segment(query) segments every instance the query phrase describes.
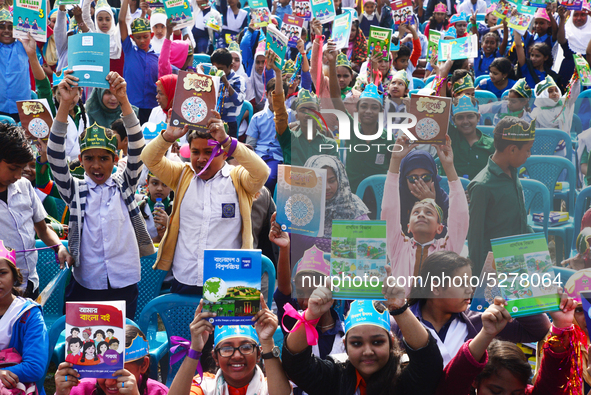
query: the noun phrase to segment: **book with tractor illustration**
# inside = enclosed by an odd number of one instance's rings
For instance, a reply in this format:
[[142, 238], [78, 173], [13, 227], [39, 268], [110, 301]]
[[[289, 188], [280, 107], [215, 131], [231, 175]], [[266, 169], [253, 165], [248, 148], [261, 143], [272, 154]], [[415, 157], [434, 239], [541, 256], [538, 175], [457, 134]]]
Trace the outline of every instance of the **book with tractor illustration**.
[[491, 242], [497, 274], [497, 285], [508, 304], [506, 308], [513, 317], [528, 316], [550, 311], [558, 311], [560, 299], [557, 287], [552, 262], [545, 237], [543, 233], [528, 234], [492, 239]]
[[203, 311], [213, 312], [217, 314], [215, 318], [210, 318], [210, 322], [215, 325], [252, 325], [252, 318], [260, 309], [261, 271], [261, 261], [262, 255], [261, 250], [249, 250], [245, 249], [231, 250], [206, 250], [204, 252], [203, 294], [204, 298]]
[[332, 229], [331, 250], [331, 277], [337, 277], [340, 281], [337, 287], [336, 280], [333, 280], [333, 299], [383, 299], [382, 286], [386, 273], [385, 267], [387, 263], [386, 236], [386, 221], [370, 221], [334, 220]]

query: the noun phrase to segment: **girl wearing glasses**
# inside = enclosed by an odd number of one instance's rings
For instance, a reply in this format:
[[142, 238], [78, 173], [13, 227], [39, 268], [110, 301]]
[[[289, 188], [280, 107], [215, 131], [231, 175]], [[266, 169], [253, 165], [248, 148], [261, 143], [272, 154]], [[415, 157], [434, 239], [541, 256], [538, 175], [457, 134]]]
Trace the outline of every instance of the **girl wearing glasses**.
[[[279, 356], [279, 348], [274, 345], [273, 336], [278, 326], [277, 316], [268, 308], [261, 294], [261, 309], [253, 319], [255, 327], [248, 325], [218, 326], [214, 327], [207, 318], [215, 317], [215, 313], [202, 312], [203, 300], [196, 310], [194, 321], [190, 324], [191, 336], [191, 347], [172, 383], [169, 393], [179, 395], [219, 395], [234, 394], [257, 395], [288, 395], [292, 393], [291, 386], [283, 370]], [[214, 334], [214, 346], [212, 357], [219, 368], [215, 374], [205, 373], [203, 379], [198, 375], [193, 377], [198, 366], [201, 353], [210, 334]], [[262, 358], [264, 361], [266, 377], [258, 364]]]
[[[437, 235], [442, 233], [444, 228], [443, 221], [443, 211], [433, 198], [422, 199], [414, 204], [411, 209], [409, 221], [406, 227], [413, 237], [408, 237], [402, 232], [403, 228], [400, 223], [400, 163], [417, 144], [411, 144], [405, 137], [401, 136], [395, 142], [403, 148], [398, 152], [392, 152], [389, 169], [385, 184], [382, 205], [381, 220], [387, 220], [387, 241], [388, 257], [392, 265], [393, 276], [407, 278], [418, 273], [425, 259], [433, 252], [443, 250], [453, 251], [459, 254], [462, 250], [468, 232], [469, 220], [468, 204], [464, 190], [454, 167], [454, 156], [451, 145], [451, 140], [447, 136], [447, 144], [435, 146], [443, 168], [448, 176], [450, 192], [449, 210], [447, 234], [444, 238], [436, 239]], [[410, 284], [406, 284], [406, 289], [410, 290]], [[407, 177], [408, 182], [415, 177]]]

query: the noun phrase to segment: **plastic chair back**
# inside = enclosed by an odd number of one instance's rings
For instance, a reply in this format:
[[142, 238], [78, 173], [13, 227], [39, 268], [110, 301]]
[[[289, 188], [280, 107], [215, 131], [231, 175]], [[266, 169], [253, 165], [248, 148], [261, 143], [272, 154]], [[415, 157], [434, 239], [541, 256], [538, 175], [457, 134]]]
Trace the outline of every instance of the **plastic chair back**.
[[273, 294], [275, 289], [276, 277], [276, 272], [275, 267], [270, 259], [266, 256], [262, 254], [262, 273], [268, 273], [268, 288], [267, 307], [271, 308], [273, 301]]
[[34, 100], [38, 99], [38, 97], [37, 93], [33, 90], [31, 90], [31, 99]]
[[571, 134], [579, 135], [583, 130], [583, 127], [581, 118], [576, 113], [574, 114], [573, 115], [573, 120], [571, 126], [571, 131], [570, 129]]
[[576, 101], [575, 108], [575, 115], [579, 113], [580, 109], [581, 106], [584, 100], [591, 101], [591, 89], [587, 89], [587, 90], [582, 91], [579, 95]]
[[538, 181], [530, 179], [520, 179], [521, 184], [522, 184], [525, 202], [525, 211], [531, 214], [542, 212], [544, 216], [543, 227], [543, 232], [548, 240], [548, 229], [549, 215], [551, 206], [550, 193], [544, 184]]
[[205, 63], [211, 63], [210, 55], [204, 54], [194, 54], [193, 65], [193, 67], [195, 67], [200, 64]]
[[476, 87], [480, 85], [481, 81], [486, 80], [484, 79], [489, 79], [491, 78], [487, 75], [482, 75], [478, 77], [477, 77], [474, 82], [474, 86]]
[[247, 121], [249, 125], [253, 115], [253, 107], [252, 105], [249, 101], [245, 100], [244, 101], [241, 107], [241, 110], [237, 118], [238, 124], [239, 127], [247, 110], [249, 113]]
[[508, 97], [510, 90], [508, 89], [504, 91], [501, 96], [501, 100], [503, 100], [507, 97]]
[[424, 34], [426, 26], [428, 23], [428, 21], [424, 21], [426, 22], [421, 23], [419, 27], [420, 32], [423, 34]]
[[486, 13], [478, 13], [476, 14], [477, 22], [483, 22], [485, 21]]
[[435, 78], [435, 75], [430, 75], [430, 76], [426, 78], [425, 82], [425, 86], [432, 82]]
[[419, 89], [411, 89], [409, 92], [409, 97], [413, 96], [411, 95], [414, 94], [418, 94]]
[[541, 128], [536, 130], [535, 140], [531, 152], [532, 155], [546, 155], [550, 156], [554, 155], [555, 150], [561, 140], [565, 141], [566, 157], [568, 159], [572, 158], [572, 144], [570, 135], [563, 131], [556, 129], [545, 129]]
[[555, 266], [552, 267], [553, 271], [554, 269], [555, 279], [558, 277], [561, 283], [561, 286], [565, 287], [564, 286], [568, 280], [576, 271], [572, 269]]
[[[56, 263], [55, 252], [51, 249], [46, 249], [38, 251], [37, 265], [36, 267], [39, 278], [39, 290], [42, 291], [45, 287], [60, 271], [59, 265]], [[54, 321], [63, 315], [65, 287], [67, 281], [62, 281], [62, 282], [47, 301], [43, 307], [44, 320], [47, 326], [50, 327]], [[45, 243], [37, 239], [35, 247], [38, 248], [46, 247]], [[67, 241], [62, 241], [62, 244], [67, 247]]]
[[[483, 133], [489, 136], [494, 138], [494, 126], [480, 125], [478, 125], [477, 128], [479, 130]], [[537, 139], [537, 134], [536, 137]], [[536, 131], [537, 133], [537, 130]]]
[[56, 205], [58, 216], [57, 220], [63, 223], [62, 221], [65, 217], [65, 214], [68, 209], [68, 208], [65, 202], [60, 198], [54, 198], [54, 201]]
[[576, 250], [576, 239], [581, 229], [581, 223], [583, 216], [588, 208], [589, 207], [589, 203], [587, 199], [591, 199], [591, 186], [588, 186], [580, 191], [576, 199], [575, 209], [574, 224], [575, 229], [574, 233], [572, 250]]
[[[154, 314], [159, 315], [165, 328], [169, 347], [172, 345], [171, 336], [180, 336], [186, 339], [190, 339], [190, 323], [192, 322], [196, 309], [200, 302], [201, 296], [195, 295], [166, 294], [158, 297], [149, 302], [142, 311], [140, 317], [139, 326], [142, 331], [148, 337], [149, 341], [156, 336], [155, 331], [148, 331], [151, 319]], [[166, 386], [170, 386], [182, 362], [181, 360], [169, 368]]]
[[480, 90], [476, 90], [475, 93], [475, 97], [478, 102], [480, 105], [498, 101], [498, 100], [497, 96], [493, 93], [488, 91]]
[[[528, 158], [526, 162], [518, 171], [519, 174], [521, 169], [525, 168], [531, 179], [541, 181], [547, 188], [550, 192], [551, 198], [554, 199], [554, 192], [557, 180], [563, 170], [567, 169], [567, 180], [570, 185], [576, 185], [576, 172], [572, 162], [564, 158], [556, 156], [535, 155]], [[575, 193], [574, 188], [571, 188], [567, 197], [567, 203], [569, 210], [569, 215], [573, 218], [575, 206], [574, 204], [575, 198]]]
[[386, 179], [386, 175], [380, 175], [376, 175], [370, 176], [363, 180], [359, 185], [357, 189], [356, 194], [359, 198], [363, 199], [363, 197], [367, 188], [371, 188], [374, 193], [376, 201], [376, 218], [379, 219], [381, 218], [381, 210], [382, 202], [384, 191], [384, 187]]
[[15, 120], [11, 117], [6, 115], [0, 115], [0, 123], [4, 123], [10, 125], [15, 126], [16, 124]]
[[163, 270], [156, 270], [152, 268], [156, 260], [157, 253], [147, 256], [141, 258], [141, 279], [138, 285], [138, 298], [136, 312], [134, 319], [139, 322], [142, 309], [152, 300], [159, 295], [161, 287], [167, 272]]
[[414, 77], [413, 78], [413, 88], [416, 89], [421, 89], [425, 87], [425, 83], [422, 79]]

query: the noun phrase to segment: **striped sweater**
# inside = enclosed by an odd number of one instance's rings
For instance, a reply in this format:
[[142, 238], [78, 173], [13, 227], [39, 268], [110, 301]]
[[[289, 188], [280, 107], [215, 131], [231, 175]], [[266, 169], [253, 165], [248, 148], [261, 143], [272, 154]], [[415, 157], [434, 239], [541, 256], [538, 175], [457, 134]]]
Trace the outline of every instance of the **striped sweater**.
[[[74, 178], [70, 173], [65, 154], [65, 139], [67, 132], [67, 124], [54, 120], [48, 143], [47, 155], [51, 168], [55, 183], [62, 198], [70, 209], [68, 244], [70, 252], [76, 261], [75, 265], [79, 266], [80, 242], [86, 207], [86, 198], [88, 194], [88, 187], [85, 181]], [[111, 176], [117, 185], [128, 210], [138, 244], [140, 256], [146, 256], [154, 253], [155, 249], [146, 227], [145, 223], [134, 197], [143, 166], [140, 156], [145, 143], [137, 116], [133, 113], [122, 118], [128, 134], [129, 145], [128, 149], [127, 166], [124, 171], [115, 173]], [[81, 224], [77, 223], [80, 218]]]

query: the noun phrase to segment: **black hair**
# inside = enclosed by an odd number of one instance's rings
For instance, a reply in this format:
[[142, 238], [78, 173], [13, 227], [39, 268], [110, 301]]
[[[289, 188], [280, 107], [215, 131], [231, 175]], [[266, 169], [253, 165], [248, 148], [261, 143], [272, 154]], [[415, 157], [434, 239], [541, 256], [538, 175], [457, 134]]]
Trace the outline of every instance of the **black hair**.
[[30, 145], [25, 136], [24, 130], [21, 127], [8, 125], [0, 122], [0, 161], [3, 161], [9, 164], [26, 164], [36, 159], [35, 158]]
[[94, 339], [96, 339], [97, 334], [101, 334], [103, 336], [103, 340], [106, 337], [105, 332], [103, 330], [99, 329], [97, 330], [96, 330], [93, 336]]
[[401, 44], [398, 51], [397, 58], [404, 57], [410, 57], [411, 53], [411, 49], [408, 46], [404, 45]]
[[505, 74], [506, 74], [508, 79], [513, 79], [515, 78], [513, 65], [510, 60], [504, 57], [501, 57], [494, 59], [492, 63], [490, 64], [489, 69], [493, 67], [497, 69], [500, 73]]
[[519, 123], [524, 129], [528, 129], [531, 126], [527, 122], [517, 117], [511, 116], [507, 116], [501, 119], [494, 129], [494, 146], [496, 151], [502, 152], [511, 145], [515, 145], [519, 149], [520, 149], [531, 141], [516, 141], [506, 140], [502, 138], [502, 134], [504, 130], [509, 128]]
[[190, 146], [192, 141], [195, 139], [208, 139], [206, 140], [214, 139], [210, 133], [209, 132], [205, 132], [194, 130], [187, 134], [187, 142]]
[[101, 347], [104, 345], [107, 347], [107, 351], [109, 349], [109, 345], [108, 342], [104, 341], [102, 341], [98, 343], [97, 348], [97, 354], [101, 355], [100, 352]]
[[68, 350], [70, 346], [71, 345], [77, 343], [82, 347], [84, 343], [81, 338], [71, 338], [71, 339], [68, 344]]
[[70, 334], [73, 334], [73, 331], [78, 331], [79, 334], [80, 332], [80, 328], [76, 327], [72, 327], [74, 328], [71, 328]]
[[[532, 372], [531, 367], [524, 353], [516, 344], [506, 341], [501, 341], [494, 339], [487, 348], [488, 356], [488, 361], [481, 373], [475, 378], [475, 383], [479, 384], [483, 380], [498, 374], [500, 370], [505, 369], [507, 370], [524, 385], [527, 385]], [[474, 388], [472, 388], [472, 394], [476, 393]]]
[[453, 88], [453, 84], [457, 81], [464, 78], [466, 75], [470, 75], [471, 78], [474, 83], [474, 79], [469, 71], [464, 69], [461, 69], [453, 71], [452, 75], [450, 79], [450, 82]]
[[[467, 258], [462, 257], [453, 251], [438, 251], [428, 256], [419, 267], [418, 273], [419, 281], [426, 281], [430, 278], [437, 277], [441, 279], [444, 278], [452, 277], [454, 272], [459, 269], [467, 266], [472, 267], [472, 262]], [[413, 284], [409, 298], [409, 306], [424, 301], [432, 296], [430, 284], [424, 282], [421, 284]], [[446, 288], [446, 283], [444, 280], [441, 288]]]
[[547, 71], [551, 69], [553, 64], [553, 60], [552, 51], [550, 47], [544, 42], [539, 42], [532, 44], [529, 48], [529, 52], [528, 52], [530, 55], [532, 50], [536, 50], [542, 54], [542, 56], [547, 56], [547, 58], [545, 62], [544, 63], [544, 69]]
[[488, 32], [483, 36], [482, 41], [483, 42], [485, 41], [487, 37], [491, 37], [494, 38], [498, 46], [500, 42], [500, 36], [495, 32]]
[[227, 67], [231, 67], [232, 63], [233, 62], [231, 53], [225, 48], [220, 48], [216, 50], [215, 50], [211, 56], [211, 60], [210, 58], [212, 64], [219, 64], [223, 65]]
[[114, 329], [110, 328], [109, 327], [106, 331], [106, 332], [110, 332], [114, 334]]
[[[390, 350], [389, 354], [389, 358], [387, 362], [381, 369], [374, 373], [367, 382], [366, 393], [371, 394], [388, 395], [398, 393], [399, 389], [397, 383], [402, 371], [401, 365], [402, 349], [397, 339], [393, 338], [391, 334], [387, 332], [388, 341]], [[349, 360], [344, 364], [344, 376], [355, 377], [355, 368]], [[373, 301], [374, 306], [379, 313], [386, 311], [386, 307], [379, 301]], [[345, 351], [347, 348], [347, 334], [345, 337]]]
[[110, 346], [115, 343], [120, 344], [119, 340], [115, 338], [111, 339], [109, 342], [109, 346]]
[[127, 131], [121, 118], [119, 118], [112, 122], [110, 127], [114, 132], [118, 134], [121, 140], [123, 140], [128, 137], [127, 136]]
[[[438, 30], [436, 29], [438, 26], [438, 22], [437, 22], [433, 11], [433, 13], [429, 19], [429, 28], [433, 30]], [[449, 18], [446, 12], [442, 25], [442, 29], [447, 30], [447, 29], [449, 25]]]
[[20, 288], [24, 280], [20, 270], [11, 262], [6, 259], [5, 259], [8, 263], [7, 265], [11, 272], [12, 272], [13, 280], [12, 294], [16, 296], [22, 296], [23, 292]]
[[[274, 77], [269, 80], [266, 85], [266, 92], [273, 92], [276, 86], [276, 78]], [[283, 81], [283, 91], [286, 92], [287, 92], [289, 88], [289, 83], [288, 85], [287, 81]]]
[[87, 342], [86, 344], [85, 342], [82, 348], [82, 355], [80, 359], [81, 364], [82, 363], [86, 362], [85, 354], [88, 348], [89, 349], [91, 347], [95, 347], [94, 357], [93, 361], [98, 361], [99, 359], [96, 351], [96, 347], [94, 343], [95, 342]]

